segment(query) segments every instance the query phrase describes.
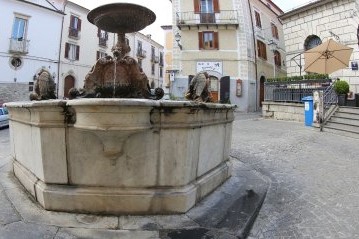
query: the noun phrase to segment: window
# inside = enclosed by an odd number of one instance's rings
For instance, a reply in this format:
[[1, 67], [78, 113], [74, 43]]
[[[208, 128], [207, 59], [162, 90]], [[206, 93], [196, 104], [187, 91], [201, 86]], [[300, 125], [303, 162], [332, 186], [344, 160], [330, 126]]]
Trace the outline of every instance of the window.
[[262, 28], [261, 19], [260, 13], [258, 11], [254, 11], [255, 15], [255, 19], [256, 27], [261, 28]]
[[151, 61], [154, 62], [155, 62], [155, 47], [151, 46]]
[[194, 7], [195, 13], [219, 13], [219, 0], [194, 0]]
[[151, 68], [151, 74], [154, 75], [155, 75], [155, 65], [156, 64], [152, 63]]
[[137, 43], [137, 49], [136, 53], [137, 57], [144, 58], [145, 56], [145, 54], [143, 50], [142, 49], [142, 43], [143, 42], [139, 41]]
[[266, 46], [265, 43], [264, 43], [261, 41], [257, 40], [257, 47], [258, 57], [263, 59], [266, 60], [267, 60]]
[[66, 58], [70, 60], [79, 60], [79, 58], [80, 46], [74, 44], [68, 43], [66, 43], [65, 46], [65, 58]]
[[304, 43], [304, 49], [307, 50], [311, 49], [321, 44], [322, 42], [320, 38], [318, 36], [314, 35], [311, 35], [307, 37]]
[[96, 60], [98, 60], [99, 59], [107, 56], [107, 53], [101, 51], [97, 51], [96, 56]]
[[18, 57], [13, 57], [10, 59], [10, 63], [12, 67], [12, 68], [16, 70], [18, 68], [22, 66], [22, 59]]
[[69, 36], [70, 37], [75, 37], [75, 38], [79, 37], [79, 33], [81, 30], [81, 18], [80, 20], [77, 16], [71, 15], [70, 18]]
[[199, 49], [213, 50], [217, 50], [219, 48], [218, 45], [219, 45], [218, 40], [218, 32], [208, 31], [204, 32], [199, 32]]
[[159, 65], [162, 66], [164, 65], [163, 60], [163, 52], [160, 52]]
[[15, 17], [12, 31], [12, 35], [11, 38], [16, 40], [21, 41], [26, 40], [26, 34], [27, 24], [27, 20], [24, 18], [19, 17]]
[[159, 77], [161, 77], [162, 79], [163, 75], [163, 67], [160, 67], [159, 70]]
[[271, 23], [272, 36], [277, 39], [279, 39], [278, 29], [276, 25], [273, 23]]
[[107, 46], [108, 34], [107, 32], [98, 28], [98, 32], [97, 35], [99, 39], [99, 45], [102, 46]]
[[281, 67], [281, 56], [279, 52], [280, 51], [275, 50], [274, 53], [274, 61], [276, 66]]

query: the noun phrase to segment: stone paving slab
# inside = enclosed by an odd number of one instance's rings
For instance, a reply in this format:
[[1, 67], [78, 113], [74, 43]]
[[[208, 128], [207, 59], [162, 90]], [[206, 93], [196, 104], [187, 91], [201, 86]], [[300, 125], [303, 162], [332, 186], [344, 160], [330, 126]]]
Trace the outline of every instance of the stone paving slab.
[[136, 238], [143, 239], [159, 239], [159, 234], [155, 231], [140, 231], [118, 230], [96, 230], [92, 229], [74, 228], [61, 228], [53, 239], [74, 239], [78, 238], [95, 239], [136, 239]]
[[21, 222], [13, 222], [15, 223], [8, 224], [4, 226], [0, 226], [0, 239], [24, 239], [37, 238], [50, 239], [54, 238], [58, 230], [58, 228], [56, 227], [43, 225], [33, 224]]

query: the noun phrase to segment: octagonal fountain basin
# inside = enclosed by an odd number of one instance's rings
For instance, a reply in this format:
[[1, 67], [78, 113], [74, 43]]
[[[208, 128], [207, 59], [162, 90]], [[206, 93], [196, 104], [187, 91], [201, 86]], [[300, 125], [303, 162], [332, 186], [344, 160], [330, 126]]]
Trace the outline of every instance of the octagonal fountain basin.
[[11, 143], [14, 171], [15, 175], [28, 191], [45, 209], [59, 211], [111, 214], [160, 214], [183, 213], [187, 211], [203, 198], [223, 183], [231, 174], [229, 159], [234, 106], [230, 105], [197, 103], [186, 101], [158, 101], [142, 99], [81, 99], [69, 101], [57, 100], [50, 101], [6, 103], [9, 110]]

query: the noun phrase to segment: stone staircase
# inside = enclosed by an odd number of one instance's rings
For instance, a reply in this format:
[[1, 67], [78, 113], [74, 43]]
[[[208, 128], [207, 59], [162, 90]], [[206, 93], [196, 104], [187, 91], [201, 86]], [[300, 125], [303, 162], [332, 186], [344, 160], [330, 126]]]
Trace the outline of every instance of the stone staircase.
[[359, 138], [359, 108], [357, 107], [348, 107], [340, 106], [338, 109], [327, 122], [324, 126], [323, 131], [337, 134], [355, 138]]

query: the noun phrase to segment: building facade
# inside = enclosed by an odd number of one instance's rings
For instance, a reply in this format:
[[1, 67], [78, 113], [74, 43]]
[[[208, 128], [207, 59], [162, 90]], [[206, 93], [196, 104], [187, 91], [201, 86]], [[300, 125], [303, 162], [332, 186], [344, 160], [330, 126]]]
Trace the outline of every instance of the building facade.
[[175, 98], [183, 98], [192, 77], [198, 72], [205, 71], [209, 73], [211, 81], [211, 91], [215, 101], [236, 104], [240, 111], [256, 111], [261, 105], [264, 89], [263, 85], [266, 78], [285, 75], [285, 65], [282, 60], [285, 56], [282, 27], [277, 15], [284, 13], [271, 1], [257, 0], [194, 0], [190, 1], [182, 0], [172, 0], [173, 10], [173, 49], [172, 54], [173, 60], [172, 69], [169, 69], [166, 77], [173, 77], [171, 93]]
[[[82, 88], [87, 74], [99, 58], [108, 55], [112, 55], [111, 48], [118, 41], [115, 34], [102, 31], [88, 21], [87, 16], [89, 10], [70, 1], [62, 0], [47, 1], [43, 0], [22, 1], [16, 0], [0, 0], [0, 17], [3, 23], [0, 36], [0, 65], [3, 73], [0, 79], [0, 104], [12, 101], [24, 101], [29, 100], [29, 95], [33, 90], [35, 76], [44, 68], [51, 73], [56, 84], [56, 94], [59, 99], [67, 98], [69, 89], [73, 87]], [[147, 76], [151, 87], [163, 87], [163, 46], [151, 39], [151, 36], [137, 32], [125, 35], [132, 50], [127, 54], [136, 59]]]
[[61, 37], [61, 31], [65, 1], [58, 0], [49, 2], [47, 1], [38, 1], [0, 0], [0, 18], [2, 23], [0, 38], [0, 66], [2, 73], [0, 79], [0, 104], [5, 102], [29, 100], [29, 95], [32, 91], [36, 74], [43, 69], [47, 69], [52, 75], [56, 82], [58, 75], [58, 67]]
[[349, 67], [335, 72], [329, 76], [333, 78], [339, 78], [347, 81], [350, 85], [350, 90], [354, 93], [359, 93], [359, 74], [358, 69], [359, 53], [358, 49], [359, 35], [359, 2], [354, 0], [324, 0], [320, 1], [316, 1], [296, 9], [294, 9], [280, 16], [280, 18], [283, 22], [283, 27], [284, 31], [287, 54], [286, 60], [287, 64], [288, 76], [307, 74], [304, 71], [305, 58], [304, 60], [303, 52], [312, 48], [330, 39], [332, 39], [342, 44], [354, 49], [350, 61]]
[[[88, 9], [69, 1], [64, 9], [66, 14], [64, 21], [62, 35], [60, 70], [60, 75], [58, 85], [58, 98], [67, 98], [69, 90], [74, 87], [79, 88], [83, 87], [85, 78], [87, 74], [98, 59], [107, 55], [112, 56], [111, 50], [117, 41], [117, 35], [113, 33], [105, 32], [89, 22], [87, 19]], [[153, 88], [162, 86], [163, 76], [163, 46], [151, 39], [151, 35], [145, 35], [138, 32], [126, 34], [126, 38], [131, 50], [128, 55], [137, 60], [141, 68], [148, 78], [150, 86]]]

